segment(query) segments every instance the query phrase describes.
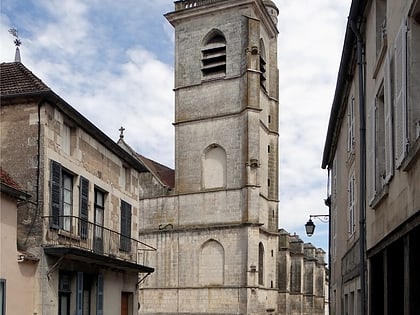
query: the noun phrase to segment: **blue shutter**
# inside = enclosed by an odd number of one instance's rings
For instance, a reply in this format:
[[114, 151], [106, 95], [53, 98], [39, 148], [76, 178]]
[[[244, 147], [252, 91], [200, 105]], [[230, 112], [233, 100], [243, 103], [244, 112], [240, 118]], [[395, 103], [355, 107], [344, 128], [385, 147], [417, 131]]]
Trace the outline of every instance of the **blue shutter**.
[[60, 223], [60, 218], [62, 201], [61, 186], [61, 179], [62, 169], [60, 164], [54, 161], [51, 161], [50, 187], [50, 191], [51, 197], [50, 199], [51, 203], [51, 215], [50, 226], [54, 228], [60, 228], [61, 224]]
[[121, 236], [120, 243], [120, 249], [123, 251], [130, 252], [131, 242], [130, 240], [131, 236], [131, 205], [126, 202], [122, 200], [121, 201], [121, 207], [120, 228], [120, 232]]
[[98, 274], [97, 281], [97, 287], [96, 310], [97, 308], [96, 314], [99, 315], [103, 315], [103, 298], [104, 290], [103, 286], [104, 286], [103, 274]]
[[76, 315], [83, 315], [83, 272], [77, 272], [77, 284], [76, 305]]
[[80, 206], [79, 213], [80, 218], [79, 231], [79, 235], [80, 235], [82, 239], [86, 239], [88, 235], [88, 204], [89, 186], [89, 182], [86, 178], [82, 177], [80, 177], [80, 197], [79, 208]]

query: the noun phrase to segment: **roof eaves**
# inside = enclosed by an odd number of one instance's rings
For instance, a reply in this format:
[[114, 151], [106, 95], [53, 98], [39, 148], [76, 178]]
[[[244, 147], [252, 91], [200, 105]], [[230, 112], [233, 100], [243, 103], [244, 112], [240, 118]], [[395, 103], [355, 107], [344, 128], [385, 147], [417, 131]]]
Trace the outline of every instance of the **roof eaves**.
[[347, 84], [349, 76], [352, 72], [353, 60], [355, 57], [354, 52], [355, 36], [350, 26], [350, 22], [353, 20], [359, 20], [362, 16], [368, 1], [362, 0], [353, 0], [351, 5], [348, 19], [340, 64], [339, 69], [336, 86], [332, 107], [331, 109], [329, 122], [326, 139], [324, 146], [321, 168], [324, 169], [331, 164], [333, 152], [339, 134], [339, 130], [341, 123], [340, 115], [342, 111], [344, 93]]

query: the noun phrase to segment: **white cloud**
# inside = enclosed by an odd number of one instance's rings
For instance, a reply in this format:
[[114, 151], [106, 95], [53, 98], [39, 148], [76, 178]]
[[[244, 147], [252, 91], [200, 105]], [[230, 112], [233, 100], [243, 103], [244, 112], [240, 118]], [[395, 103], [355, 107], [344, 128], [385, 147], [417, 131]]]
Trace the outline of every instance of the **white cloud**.
[[[127, 0], [123, 2], [107, 0], [53, 0], [29, 1], [23, 6], [13, 0], [2, 0], [0, 38], [0, 57], [2, 61], [12, 61], [14, 54], [13, 39], [6, 31], [12, 27], [19, 28], [23, 43], [21, 51], [23, 63], [64, 99], [78, 110], [114, 140], [118, 139], [120, 125], [126, 127], [125, 140], [139, 152], [159, 162], [173, 166], [174, 131], [172, 126], [174, 109], [173, 78], [173, 29], [162, 15], [173, 10], [173, 1], [145, 1]], [[350, 1], [340, 0], [276, 0], [279, 11], [279, 29], [278, 52], [280, 79], [280, 226], [291, 232], [299, 232], [304, 239], [303, 226], [310, 214], [328, 211], [323, 203], [326, 193], [326, 171], [320, 169], [322, 153], [337, 75]], [[325, 226], [320, 225], [317, 234], [312, 237], [315, 246], [325, 246]]]

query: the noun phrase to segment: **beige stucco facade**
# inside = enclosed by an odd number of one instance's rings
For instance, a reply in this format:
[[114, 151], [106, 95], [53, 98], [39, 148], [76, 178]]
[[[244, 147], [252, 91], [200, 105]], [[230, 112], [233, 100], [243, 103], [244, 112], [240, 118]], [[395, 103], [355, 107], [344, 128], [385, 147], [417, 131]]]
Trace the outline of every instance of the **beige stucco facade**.
[[33, 310], [34, 302], [36, 294], [36, 279], [35, 275], [37, 260], [29, 259], [25, 253], [18, 252], [16, 243], [17, 227], [17, 202], [19, 199], [19, 195], [12, 195], [2, 190], [0, 196], [0, 267], [0, 278], [2, 282], [2, 301], [1, 305], [4, 309], [6, 314], [31, 314]]

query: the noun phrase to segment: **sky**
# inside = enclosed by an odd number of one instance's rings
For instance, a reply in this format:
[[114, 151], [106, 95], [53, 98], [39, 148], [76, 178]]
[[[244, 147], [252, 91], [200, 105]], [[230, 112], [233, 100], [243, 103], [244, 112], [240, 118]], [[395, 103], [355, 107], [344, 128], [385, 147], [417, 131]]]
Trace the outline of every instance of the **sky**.
[[[172, 26], [167, 22], [163, 15], [174, 10], [173, 0], [119, 0], [1, 0], [0, 21], [0, 62], [13, 62], [15, 52], [14, 37], [7, 31], [12, 28], [17, 29], [22, 44], [20, 48], [22, 63], [60, 96], [116, 142], [119, 137], [119, 127], [124, 126], [125, 141], [139, 153], [170, 167], [174, 166], [174, 95], [173, 88], [174, 34]], [[328, 214], [328, 208], [323, 204], [327, 194], [327, 171], [320, 168], [328, 123], [336, 82], [351, 0], [274, 0], [280, 12], [278, 19], [278, 64], [280, 76], [280, 201], [279, 205], [280, 219], [279, 226], [291, 233], [297, 233], [301, 239], [327, 251], [328, 247], [328, 225], [315, 219], [316, 229], [311, 239], [305, 235], [304, 225], [312, 214]]]

